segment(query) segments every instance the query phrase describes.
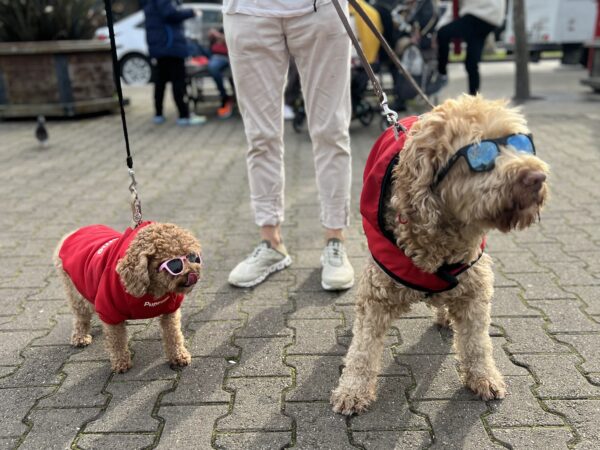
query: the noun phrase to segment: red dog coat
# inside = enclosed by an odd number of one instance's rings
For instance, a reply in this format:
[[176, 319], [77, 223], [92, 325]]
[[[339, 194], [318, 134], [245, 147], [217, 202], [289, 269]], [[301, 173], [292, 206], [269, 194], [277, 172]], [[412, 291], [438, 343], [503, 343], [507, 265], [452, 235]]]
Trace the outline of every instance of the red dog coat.
[[113, 229], [103, 225], [94, 225], [81, 228], [67, 238], [60, 249], [59, 255], [64, 269], [81, 295], [94, 305], [100, 319], [107, 324], [115, 325], [129, 319], [147, 319], [174, 312], [179, 308], [184, 299], [184, 295], [171, 293], [157, 299], [148, 294], [138, 298], [134, 297], [126, 292], [116, 271], [117, 262], [123, 258], [130, 243], [141, 229], [153, 222], [144, 222], [134, 229], [129, 228], [122, 234]]
[[[363, 218], [363, 226], [367, 239], [370, 252], [377, 265], [389, 276], [397, 282], [410, 288], [429, 293], [436, 293], [449, 290], [459, 285], [456, 276], [465, 271], [480, 258], [468, 264], [462, 263], [441, 266], [435, 273], [426, 272], [417, 267], [409, 257], [396, 244], [393, 234], [385, 230], [383, 201], [385, 197], [386, 190], [391, 187], [392, 173], [406, 140], [406, 133], [401, 133], [397, 140], [391, 126], [380, 137], [374, 145], [367, 160], [363, 177], [363, 186], [360, 202], [360, 211]], [[408, 131], [417, 120], [418, 116], [410, 116], [399, 121]], [[485, 236], [481, 245], [482, 252], [485, 246]]]

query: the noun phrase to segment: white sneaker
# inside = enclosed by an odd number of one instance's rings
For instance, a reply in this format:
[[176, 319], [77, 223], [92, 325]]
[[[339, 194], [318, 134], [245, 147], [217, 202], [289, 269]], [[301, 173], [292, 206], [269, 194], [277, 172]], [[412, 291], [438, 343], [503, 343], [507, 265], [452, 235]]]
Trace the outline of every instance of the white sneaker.
[[354, 283], [354, 271], [347, 257], [343, 243], [338, 239], [333, 238], [328, 240], [327, 244], [323, 251], [321, 256], [322, 274], [321, 286], [326, 290], [343, 290], [351, 288]]
[[293, 120], [295, 116], [295, 114], [292, 106], [285, 104], [284, 107], [284, 111], [283, 116], [284, 114], [284, 120]]
[[287, 253], [282, 253], [272, 248], [269, 241], [265, 240], [258, 245], [250, 255], [236, 266], [229, 274], [228, 282], [234, 286], [243, 287], [252, 287], [262, 282], [270, 274], [288, 267], [293, 262]]

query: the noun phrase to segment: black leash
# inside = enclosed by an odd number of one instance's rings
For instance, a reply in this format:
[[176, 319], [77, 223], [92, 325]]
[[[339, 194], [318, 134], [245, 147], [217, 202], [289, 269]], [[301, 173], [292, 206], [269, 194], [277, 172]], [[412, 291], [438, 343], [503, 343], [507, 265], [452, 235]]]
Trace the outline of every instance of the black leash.
[[[373, 89], [380, 102], [383, 112], [387, 119], [389, 124], [395, 127], [396, 133], [404, 131], [398, 121], [398, 114], [389, 108], [387, 101], [387, 97], [364, 54], [359, 42], [354, 33], [338, 0], [331, 0], [355, 48], [363, 66], [373, 86]], [[393, 50], [373, 23], [357, 0], [348, 0], [348, 1], [378, 39], [386, 52], [397, 68], [408, 81], [415, 90], [423, 99], [430, 108], [435, 107], [408, 71], [404, 67]]]
[[129, 187], [132, 197], [132, 211], [133, 221], [136, 227], [142, 222], [142, 216], [141, 203], [136, 189], [137, 183], [135, 179], [135, 174], [133, 168], [133, 159], [131, 155], [127, 127], [124, 104], [120, 77], [119, 64], [116, 49], [116, 43], [114, 31], [114, 22], [112, 13], [111, 0], [104, 0], [108, 28], [109, 32], [113, 70], [113, 75], [118, 97], [127, 156], [126, 161], [131, 182]]

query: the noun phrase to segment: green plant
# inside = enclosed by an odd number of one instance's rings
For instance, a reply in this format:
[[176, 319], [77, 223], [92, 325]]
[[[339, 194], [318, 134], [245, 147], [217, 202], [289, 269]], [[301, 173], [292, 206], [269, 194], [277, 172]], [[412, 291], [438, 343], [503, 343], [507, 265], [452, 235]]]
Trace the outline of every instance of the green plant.
[[98, 19], [97, 0], [0, 0], [0, 41], [12, 42], [19, 41], [32, 41], [78, 39], [87, 39], [92, 37], [95, 29], [98, 25]]

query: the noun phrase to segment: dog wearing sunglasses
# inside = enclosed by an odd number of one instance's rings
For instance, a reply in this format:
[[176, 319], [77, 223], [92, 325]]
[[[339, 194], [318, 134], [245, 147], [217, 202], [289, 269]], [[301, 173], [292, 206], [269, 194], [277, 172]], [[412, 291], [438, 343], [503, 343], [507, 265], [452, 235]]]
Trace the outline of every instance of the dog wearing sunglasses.
[[547, 176], [550, 168], [536, 156], [532, 138], [523, 115], [502, 101], [488, 101], [479, 96], [465, 96], [448, 100], [422, 116], [402, 119], [405, 131], [396, 139], [391, 129], [385, 132], [376, 143], [367, 161], [360, 207], [371, 257], [364, 270], [358, 288], [352, 341], [344, 361], [345, 365], [337, 387], [330, 396], [334, 411], [347, 415], [364, 411], [376, 398], [376, 384], [380, 369], [385, 336], [393, 320], [408, 312], [415, 302], [424, 302], [435, 311], [435, 321], [439, 326], [451, 326], [459, 372], [464, 384], [484, 400], [504, 398], [506, 391], [505, 383], [493, 360], [491, 340], [488, 333], [494, 279], [491, 258], [483, 252], [486, 231], [495, 229], [505, 232], [528, 227], [536, 221], [548, 195]]
[[85, 347], [91, 343], [90, 324], [93, 312], [97, 313], [104, 331], [112, 369], [117, 372], [125, 372], [132, 367], [126, 328], [126, 320], [159, 318], [166, 355], [172, 367], [188, 365], [192, 358], [185, 347], [180, 321], [180, 307], [186, 294], [191, 291], [200, 278], [201, 262], [199, 242], [190, 232], [172, 224], [164, 223], [143, 222], [135, 228], [128, 228], [123, 234], [103, 225], [96, 225], [80, 228], [62, 238], [54, 252], [54, 264], [65, 288], [66, 295], [74, 316], [71, 344], [77, 347]]

